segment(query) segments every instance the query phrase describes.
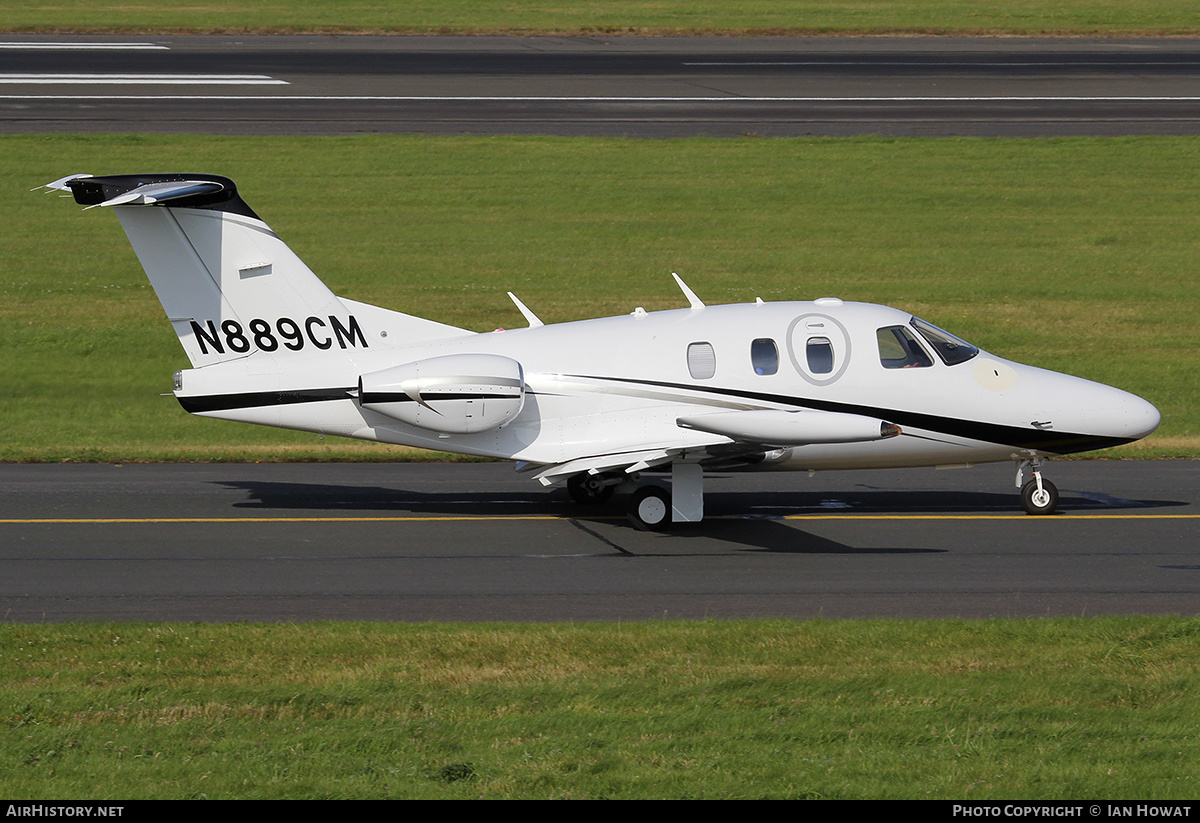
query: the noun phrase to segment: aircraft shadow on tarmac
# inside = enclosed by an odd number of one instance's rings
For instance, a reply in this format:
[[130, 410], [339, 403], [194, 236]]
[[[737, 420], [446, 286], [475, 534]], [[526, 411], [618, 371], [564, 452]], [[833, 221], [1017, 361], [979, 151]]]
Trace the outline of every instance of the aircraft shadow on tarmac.
[[572, 525], [613, 548], [622, 556], [643, 558], [664, 557], [678, 558], [721, 555], [725, 546], [731, 544], [741, 551], [781, 554], [826, 555], [830, 554], [847, 555], [941, 554], [947, 550], [918, 547], [855, 547], [807, 531], [777, 519], [710, 519], [700, 523], [689, 523], [668, 532], [647, 535], [648, 539], [665, 541], [648, 544], [655, 550], [647, 551], [646, 543], [630, 547], [630, 541], [617, 542], [621, 535], [643, 535], [631, 527], [621, 529], [621, 534], [603, 534], [595, 528], [597, 524], [582, 520], [571, 519]]
[[[707, 497], [715, 504], [711, 518], [664, 533], [639, 533], [626, 520], [620, 499], [608, 506], [584, 507], [573, 502], [564, 491], [517, 493], [470, 492], [432, 493], [384, 487], [249, 481], [218, 481], [221, 485], [246, 491], [249, 499], [233, 504], [235, 508], [315, 511], [325, 513], [362, 513], [422, 516], [495, 516], [516, 515], [562, 517], [582, 532], [611, 548], [617, 557], [681, 557], [719, 554], [722, 543], [754, 551], [805, 554], [863, 554], [924, 553], [942, 550], [915, 548], [856, 548], [797, 528], [778, 519], [779, 513], [763, 513], [764, 499], [778, 499], [777, 509], [795, 513], [797, 495], [779, 494], [713, 493]], [[804, 495], [813, 508], [819, 508], [821, 495]], [[855, 504], [856, 511], [867, 510]]]
[[[716, 487], [706, 495], [706, 521], [654, 535], [638, 532], [626, 524], [620, 497], [608, 506], [586, 507], [574, 503], [563, 490], [518, 492], [465, 491], [427, 492], [391, 487], [252, 481], [218, 481], [221, 485], [245, 491], [248, 499], [232, 505], [240, 509], [306, 510], [324, 513], [368, 513], [401, 516], [547, 516], [568, 519], [579, 529], [624, 556], [679, 556], [690, 553], [709, 554], [721, 544], [733, 544], [744, 550], [773, 553], [810, 554], [908, 554], [941, 553], [946, 550], [918, 547], [854, 547], [805, 531], [798, 522], [781, 520], [787, 515], [926, 514], [1019, 514], [1019, 505], [1012, 493], [933, 490], [901, 491], [861, 488], [846, 492], [722, 492]], [[1176, 501], [1129, 500], [1064, 492], [1061, 511], [1111, 510], [1186, 505]], [[636, 548], [629, 538], [639, 534]], [[660, 554], [646, 548], [668, 549]]]
[[[527, 492], [462, 491], [430, 492], [391, 487], [233, 480], [216, 482], [225, 487], [244, 490], [248, 499], [232, 505], [236, 508], [361, 512], [388, 512], [397, 514], [478, 516], [537, 515], [590, 518], [621, 515], [624, 501], [619, 495], [607, 506], [585, 507], [573, 503], [562, 488], [546, 492], [532, 488]], [[863, 487], [851, 491], [769, 492], [722, 491], [717, 486], [705, 494], [706, 517], [769, 519], [791, 515], [834, 514], [1018, 514], [1020, 510], [1016, 493], [933, 490], [880, 490]], [[1120, 499], [1099, 494], [1062, 491], [1061, 511], [1086, 511], [1185, 506], [1181, 501]]]

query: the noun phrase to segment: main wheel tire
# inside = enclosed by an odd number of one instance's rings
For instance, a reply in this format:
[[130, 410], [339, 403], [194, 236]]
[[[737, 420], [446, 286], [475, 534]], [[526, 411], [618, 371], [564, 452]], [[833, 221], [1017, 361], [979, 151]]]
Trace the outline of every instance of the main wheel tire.
[[567, 488], [570, 495], [575, 502], [581, 505], [599, 505], [608, 501], [612, 496], [615, 486], [610, 484], [605, 484], [603, 475], [593, 475], [585, 473], [572, 476], [567, 482]]
[[631, 498], [628, 513], [629, 520], [636, 529], [648, 531], [663, 531], [671, 525], [671, 514], [672, 510], [670, 493], [661, 487], [652, 485], [640, 488]]
[[1056, 510], [1059, 499], [1059, 494], [1055, 485], [1044, 477], [1041, 482], [1041, 491], [1038, 488], [1037, 480], [1031, 480], [1022, 487], [1021, 494], [1021, 503], [1026, 512], [1031, 515], [1050, 515]]

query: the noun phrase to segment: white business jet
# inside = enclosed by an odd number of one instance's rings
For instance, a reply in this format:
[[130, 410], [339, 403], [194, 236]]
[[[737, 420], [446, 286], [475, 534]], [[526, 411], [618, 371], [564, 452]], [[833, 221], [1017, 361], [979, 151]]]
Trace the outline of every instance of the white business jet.
[[[629, 517], [638, 528], [655, 529], [703, 519], [703, 470], [820, 470], [963, 465], [1014, 460], [1023, 507], [1031, 514], [1052, 514], [1058, 503], [1057, 489], [1041, 472], [1045, 458], [1129, 443], [1152, 433], [1161, 421], [1157, 408], [1136, 396], [1105, 385], [1000, 359], [902, 310], [836, 299], [707, 306], [676, 276], [689, 308], [547, 325], [510, 293], [529, 328], [479, 333], [336, 297], [240, 197], [232, 180], [204, 173], [103, 176], [73, 175], [47, 185], [90, 207], [114, 208], [193, 366], [174, 375], [174, 393], [185, 410], [197, 415], [510, 460], [546, 486], [564, 483], [579, 503], [602, 503], [617, 489], [630, 491]], [[670, 488], [640, 483], [643, 473], [670, 472]]]

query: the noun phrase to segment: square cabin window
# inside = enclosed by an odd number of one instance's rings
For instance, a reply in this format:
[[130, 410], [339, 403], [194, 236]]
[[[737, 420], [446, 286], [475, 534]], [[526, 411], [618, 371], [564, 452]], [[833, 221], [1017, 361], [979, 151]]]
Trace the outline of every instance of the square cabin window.
[[751, 359], [754, 372], [759, 375], [772, 375], [777, 373], [779, 361], [778, 349], [774, 340], [766, 338], [752, 340], [751, 349]]

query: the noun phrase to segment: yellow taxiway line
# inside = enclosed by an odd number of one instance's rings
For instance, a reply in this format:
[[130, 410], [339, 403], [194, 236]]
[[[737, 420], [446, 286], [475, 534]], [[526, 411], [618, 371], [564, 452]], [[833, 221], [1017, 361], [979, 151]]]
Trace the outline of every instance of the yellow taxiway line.
[[[590, 520], [624, 519], [620, 516], [510, 515], [414, 515], [406, 516], [319, 517], [242, 517], [230, 518], [208, 517], [156, 518], [0, 518], [0, 525], [33, 524], [184, 524], [209, 523], [336, 523], [403, 522]], [[1018, 513], [1002, 514], [927, 515], [913, 514], [810, 514], [750, 516], [715, 516], [707, 519], [784, 520], [922, 521], [1001, 520], [1035, 522], [1072, 522], [1084, 520], [1173, 520], [1200, 519], [1200, 514], [1077, 514], [1043, 517], [1032, 517]]]

